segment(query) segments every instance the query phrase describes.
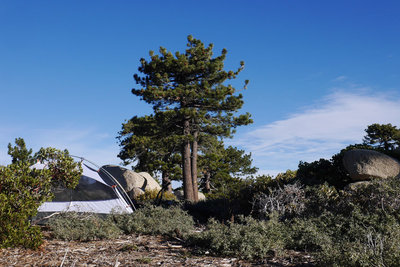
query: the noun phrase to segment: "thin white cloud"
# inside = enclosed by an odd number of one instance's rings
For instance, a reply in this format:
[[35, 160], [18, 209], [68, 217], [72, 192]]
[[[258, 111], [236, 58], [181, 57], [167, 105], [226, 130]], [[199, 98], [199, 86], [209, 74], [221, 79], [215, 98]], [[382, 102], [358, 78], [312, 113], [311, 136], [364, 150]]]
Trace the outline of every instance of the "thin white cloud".
[[365, 134], [364, 129], [369, 125], [373, 123], [400, 125], [400, 97], [391, 95], [359, 93], [351, 93], [340, 91], [326, 97], [313, 107], [306, 109], [283, 120], [276, 121], [249, 132], [239, 139], [235, 139], [235, 144], [252, 153], [255, 163], [264, 173], [268, 170], [283, 170], [296, 168], [299, 161], [310, 161], [322, 158], [329, 158], [347, 145], [361, 142]]
[[348, 79], [348, 77], [343, 75], [339, 76], [334, 79], [333, 80], [333, 81], [338, 82], [344, 81]]

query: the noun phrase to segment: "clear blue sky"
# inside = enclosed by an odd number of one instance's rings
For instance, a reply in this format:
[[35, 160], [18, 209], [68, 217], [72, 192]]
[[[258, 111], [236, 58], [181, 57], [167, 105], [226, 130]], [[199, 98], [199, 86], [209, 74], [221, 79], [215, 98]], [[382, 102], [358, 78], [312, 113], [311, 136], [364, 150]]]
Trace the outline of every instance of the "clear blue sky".
[[133, 116], [151, 113], [152, 108], [130, 93], [130, 89], [136, 86], [132, 77], [137, 71], [140, 57], [148, 57], [148, 50], [158, 51], [160, 45], [172, 51], [185, 50], [186, 36], [190, 34], [206, 43], [214, 43], [216, 56], [225, 47], [228, 51], [226, 69], [235, 69], [241, 60], [246, 61], [245, 69], [233, 84], [240, 88], [246, 78], [251, 81], [244, 95], [245, 104], [242, 111], [252, 113], [254, 125], [240, 128], [235, 138], [227, 142], [252, 153], [255, 165], [260, 168], [260, 173], [271, 173], [296, 168], [300, 160], [307, 161], [330, 157], [348, 144], [361, 142], [366, 126], [373, 123], [391, 123], [400, 127], [400, 1], [394, 1], [224, 1], [39, 1], [0, 0], [0, 164], [7, 164], [10, 160], [7, 154], [7, 144], [17, 137], [23, 137], [29, 146], [36, 150], [42, 147], [53, 146], [87, 158], [100, 164], [121, 162], [116, 156], [119, 148], [115, 138], [123, 122]]

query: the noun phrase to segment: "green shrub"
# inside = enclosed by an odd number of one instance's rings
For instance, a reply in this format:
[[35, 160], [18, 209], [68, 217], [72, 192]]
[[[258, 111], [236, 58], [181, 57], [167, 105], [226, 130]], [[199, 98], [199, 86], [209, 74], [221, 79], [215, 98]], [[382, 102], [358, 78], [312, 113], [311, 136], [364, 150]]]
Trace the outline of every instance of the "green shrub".
[[295, 182], [296, 172], [289, 170], [284, 173], [278, 174], [276, 178], [268, 175], [263, 175], [248, 179], [232, 178], [221, 181], [218, 189], [206, 195], [207, 199], [205, 202], [193, 205], [187, 205], [186, 207], [190, 212], [192, 214], [197, 215], [201, 209], [203, 216], [201, 217], [214, 217], [223, 220], [227, 220], [236, 215], [243, 215], [247, 216], [252, 214], [254, 201], [256, 197], [263, 193], [269, 192], [269, 190], [281, 187]]
[[195, 219], [195, 221], [205, 225], [210, 218], [214, 218], [221, 221], [225, 221], [230, 219], [233, 215], [238, 213], [240, 209], [240, 204], [238, 201], [221, 198], [222, 199], [207, 199], [203, 201], [200, 201], [196, 203], [185, 202], [183, 206], [184, 210], [187, 210], [190, 215]]
[[[315, 255], [317, 260], [322, 265], [327, 266], [331, 265], [336, 266], [400, 266], [400, 224], [391, 218], [386, 216], [386, 222], [371, 216], [365, 215], [359, 212], [355, 212], [356, 216], [349, 218], [342, 217], [342, 222], [341, 227], [331, 227], [330, 230], [335, 230], [335, 234], [331, 234], [331, 242], [324, 246], [322, 250]], [[373, 225], [378, 226], [376, 229]]]
[[50, 190], [50, 177], [49, 173], [45, 171], [31, 170], [28, 164], [19, 162], [5, 167], [0, 167], [0, 247], [12, 247], [21, 246], [31, 248], [36, 248], [42, 243], [42, 239], [39, 228], [32, 226], [28, 219], [36, 215], [38, 206], [51, 197]]
[[17, 145], [13, 147], [9, 144], [9, 153], [13, 158], [13, 163], [5, 167], [0, 167], [0, 247], [12, 247], [21, 246], [29, 248], [37, 248], [42, 242], [42, 236], [38, 227], [32, 226], [29, 219], [35, 216], [38, 208], [43, 202], [51, 200], [53, 196], [50, 190], [52, 185], [59, 184], [72, 188], [78, 183], [82, 170], [79, 164], [74, 162], [67, 151], [61, 151], [51, 148], [41, 149], [35, 156], [36, 159], [45, 160], [50, 168], [41, 170], [31, 169], [30, 166], [33, 159], [30, 155], [32, 151], [26, 149], [24, 140], [20, 138], [15, 140]]
[[[159, 190], [155, 189], [151, 190], [147, 190], [142, 194], [136, 197], [135, 200], [143, 202], [142, 201], [156, 200], [158, 196], [158, 200], [159, 199], [162, 197], [162, 200], [172, 200], [176, 201], [177, 200], [176, 196], [172, 193], [168, 192], [164, 192], [160, 193]], [[162, 193], [162, 196], [161, 195]]]
[[[285, 248], [290, 249], [303, 251], [310, 252], [321, 252], [325, 247], [329, 247], [332, 243], [332, 239], [330, 233], [331, 228], [327, 227], [324, 223], [320, 223], [316, 222], [312, 219], [301, 219], [297, 218], [292, 221], [286, 225], [287, 227], [288, 238], [286, 239]], [[320, 219], [323, 221], [323, 219], [319, 218]]]
[[248, 259], [261, 258], [267, 258], [281, 252], [284, 246], [285, 233], [283, 224], [279, 223], [277, 217], [273, 216], [270, 221], [259, 221], [250, 217], [239, 216], [238, 222], [225, 225], [211, 218], [206, 230], [200, 233], [195, 233], [190, 236], [189, 240], [189, 244], [199, 247], [215, 255], [232, 256]]
[[51, 217], [47, 223], [52, 231], [52, 234], [55, 238], [63, 240], [71, 240], [86, 241], [106, 239], [117, 237], [122, 232], [115, 224], [111, 217], [106, 217], [91, 213], [85, 213], [67, 212], [59, 214], [55, 216]]
[[142, 208], [138, 209], [132, 214], [114, 214], [114, 220], [119, 228], [126, 234], [135, 233], [154, 234], [158, 234], [177, 237], [184, 237], [189, 233], [194, 230], [194, 219], [179, 207], [172, 206], [169, 208], [165, 208], [157, 206], [147, 205]]
[[320, 266], [400, 266], [400, 218], [399, 214], [400, 208], [400, 181], [396, 179], [380, 180], [373, 181], [369, 184], [354, 191], [337, 191], [332, 187], [325, 185], [310, 187], [306, 188], [307, 199], [306, 208], [302, 215], [284, 222], [289, 227], [286, 248], [312, 252]]

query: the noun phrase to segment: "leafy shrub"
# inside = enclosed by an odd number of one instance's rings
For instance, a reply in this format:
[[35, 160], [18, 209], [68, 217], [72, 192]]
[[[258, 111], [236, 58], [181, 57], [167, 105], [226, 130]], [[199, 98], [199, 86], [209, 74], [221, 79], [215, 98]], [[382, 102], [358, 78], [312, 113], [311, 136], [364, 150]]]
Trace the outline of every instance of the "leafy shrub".
[[392, 214], [397, 214], [400, 210], [400, 179], [396, 178], [388, 179], [381, 180], [377, 179], [370, 182], [362, 188], [347, 193], [345, 197], [347, 201], [355, 204], [361, 208], [365, 212], [374, 213], [378, 212], [382, 212]]
[[390, 216], [385, 216], [385, 218], [379, 218], [374, 215], [365, 215], [357, 209], [352, 217], [336, 216], [332, 217], [335, 221], [336, 225], [332, 224], [328, 227], [321, 227], [321, 221], [313, 220], [320, 228], [320, 234], [325, 230], [329, 230], [330, 242], [323, 243], [321, 251], [315, 254], [316, 258], [321, 265], [325, 266], [329, 265], [338, 266], [399, 266], [400, 262], [400, 224]]
[[165, 192], [160, 192], [159, 190], [155, 189], [151, 190], [146, 190], [143, 194], [136, 197], [135, 200], [139, 201], [143, 201], [156, 200], [157, 198], [157, 196], [159, 200], [162, 196], [162, 200], [177, 200], [176, 196], [172, 193], [167, 191]]
[[221, 221], [225, 221], [230, 219], [234, 214], [238, 214], [241, 209], [240, 201], [236, 200], [231, 200], [223, 198], [217, 199], [207, 199], [203, 201], [200, 201], [196, 203], [185, 202], [183, 208], [188, 211], [189, 214], [198, 222], [204, 224], [211, 218], [214, 218]]
[[302, 184], [311, 186], [314, 185], [320, 185], [326, 183], [326, 182], [330, 185], [334, 186], [338, 188], [342, 188], [349, 183], [349, 179], [342, 167], [342, 163], [338, 160], [337, 161], [321, 159], [310, 163], [304, 162], [300, 162], [298, 168], [297, 177]]
[[29, 218], [36, 216], [38, 205], [51, 198], [50, 189], [50, 173], [46, 171], [31, 170], [28, 164], [19, 162], [5, 167], [0, 167], [0, 247], [12, 247], [21, 246], [29, 248], [37, 248], [42, 242], [42, 237], [39, 228], [31, 225]]
[[[312, 252], [320, 252], [326, 247], [331, 246], [332, 240], [330, 233], [331, 228], [326, 225], [330, 225], [330, 221], [323, 218], [323, 217], [328, 215], [323, 215], [316, 220], [312, 219], [295, 218], [292, 222], [286, 222], [288, 237], [286, 240], [285, 247], [289, 249]], [[326, 224], [322, 223], [325, 222]]]
[[[9, 153], [13, 158], [13, 163], [5, 167], [0, 167], [0, 247], [12, 247], [21, 246], [29, 248], [37, 248], [42, 242], [42, 236], [38, 227], [32, 226], [29, 220], [37, 214], [38, 207], [44, 202], [52, 199], [53, 196], [50, 190], [52, 185], [59, 184], [72, 188], [78, 183], [82, 170], [79, 164], [74, 162], [67, 151], [61, 151], [51, 148], [42, 149], [36, 154], [34, 158], [30, 155], [33, 151], [26, 149], [24, 140], [21, 138], [17, 138], [15, 148], [8, 144]], [[29, 167], [34, 159], [45, 160], [50, 168], [41, 170], [33, 169]]]
[[259, 221], [250, 217], [239, 216], [237, 222], [226, 225], [212, 219], [208, 222], [206, 230], [200, 233], [192, 234], [189, 238], [189, 243], [208, 251], [215, 255], [233, 256], [247, 259], [262, 258], [266, 258], [282, 252], [285, 237], [282, 230], [284, 226], [279, 222], [276, 216], [267, 221]]
[[225, 178], [218, 182], [218, 188], [210, 193], [206, 194], [207, 199], [198, 203], [185, 203], [184, 208], [188, 210], [190, 214], [196, 218], [200, 222], [205, 223], [211, 217], [220, 220], [229, 220], [233, 217], [239, 215], [249, 216], [252, 213], [255, 199], [261, 194], [267, 192], [272, 189], [278, 188], [295, 182], [296, 171], [287, 170], [285, 173], [280, 173], [274, 178], [268, 175], [261, 175], [251, 179], [231, 178]]
[[157, 206], [147, 205], [142, 208], [137, 210], [132, 214], [114, 214], [114, 220], [117, 225], [124, 233], [128, 234], [132, 233], [157, 234], [178, 237], [185, 237], [190, 232], [194, 230], [194, 219], [179, 207], [164, 208]]
[[322, 266], [400, 266], [400, 219], [398, 215], [400, 210], [400, 181], [396, 179], [380, 180], [373, 181], [369, 184], [354, 191], [339, 191], [327, 185], [323, 185], [306, 188], [307, 201], [306, 208], [302, 214], [296, 218], [283, 222], [289, 227], [286, 247], [291, 249], [304, 250], [314, 253], [317, 260]]
[[55, 238], [63, 240], [69, 240], [87, 241], [113, 238], [121, 234], [121, 230], [116, 226], [111, 217], [100, 217], [100, 215], [89, 213], [66, 212], [58, 214], [50, 218], [47, 224], [52, 231], [52, 234]]

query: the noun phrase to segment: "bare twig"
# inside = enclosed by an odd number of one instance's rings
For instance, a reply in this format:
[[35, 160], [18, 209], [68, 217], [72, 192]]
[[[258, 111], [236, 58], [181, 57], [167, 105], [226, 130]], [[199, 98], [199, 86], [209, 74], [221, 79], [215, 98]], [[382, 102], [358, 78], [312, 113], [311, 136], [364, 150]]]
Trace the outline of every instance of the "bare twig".
[[62, 267], [65, 261], [67, 254], [69, 250], [69, 247], [67, 247], [67, 248], [62, 261], [60, 265], [60, 267]]

